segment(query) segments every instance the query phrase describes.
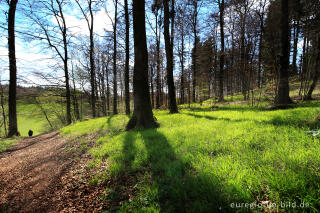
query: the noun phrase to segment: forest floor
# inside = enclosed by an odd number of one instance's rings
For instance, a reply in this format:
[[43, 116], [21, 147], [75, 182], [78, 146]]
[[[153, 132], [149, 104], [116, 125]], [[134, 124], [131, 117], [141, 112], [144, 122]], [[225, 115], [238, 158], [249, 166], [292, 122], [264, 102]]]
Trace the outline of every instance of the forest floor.
[[[80, 204], [84, 202], [76, 196], [82, 194], [81, 189], [85, 189], [88, 195], [92, 194], [92, 196], [97, 193], [96, 189], [92, 189], [90, 193], [90, 187], [84, 187], [87, 181], [81, 180], [81, 178], [86, 179], [85, 165], [89, 157], [84, 149], [78, 146], [78, 143], [72, 143], [72, 140], [60, 136], [58, 132], [51, 132], [53, 133], [44, 134], [28, 138], [18, 141], [9, 149], [0, 154], [0, 212], [71, 212], [75, 210], [75, 204], [77, 204], [77, 212], [81, 212], [90, 209], [97, 209], [95, 206], [89, 206], [91, 202], [85, 202], [84, 206]], [[84, 186], [77, 189], [73, 184], [74, 181], [78, 184], [83, 182]], [[82, 177], [75, 175], [75, 173], [81, 174]], [[90, 136], [85, 139], [90, 141]], [[88, 199], [84, 195], [82, 199]]]

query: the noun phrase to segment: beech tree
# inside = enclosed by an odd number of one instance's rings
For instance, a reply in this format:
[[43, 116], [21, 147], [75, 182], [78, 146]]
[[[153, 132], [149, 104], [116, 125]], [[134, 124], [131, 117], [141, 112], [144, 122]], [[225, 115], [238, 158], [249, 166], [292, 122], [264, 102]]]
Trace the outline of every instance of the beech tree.
[[159, 125], [156, 121], [153, 115], [150, 99], [149, 87], [148, 82], [148, 57], [146, 37], [145, 16], [145, 0], [133, 0], [133, 22], [134, 44], [134, 49], [135, 57], [133, 79], [134, 108], [133, 115], [129, 121], [126, 128], [128, 130], [132, 129], [136, 127], [151, 128], [158, 127]]
[[[173, 49], [174, 27], [174, 0], [171, 0], [172, 5], [171, 7], [171, 11], [170, 13], [169, 6], [169, 0], [163, 0], [164, 14], [164, 32], [166, 52], [167, 66], [167, 81], [168, 87], [169, 103], [169, 107], [170, 113], [176, 113], [179, 111], [178, 110], [176, 102], [176, 98], [174, 82], [173, 75]], [[169, 31], [170, 21], [170, 14], [171, 16], [171, 36]]]
[[81, 11], [83, 16], [86, 20], [90, 36], [90, 48], [89, 52], [90, 62], [90, 74], [91, 94], [91, 106], [92, 116], [96, 118], [96, 100], [95, 93], [96, 95], [95, 80], [95, 70], [94, 51], [94, 22], [93, 5], [94, 1], [92, 0], [86, 0], [87, 5], [87, 9], [89, 13], [90, 14], [87, 14], [80, 0], [75, 0]]
[[276, 95], [275, 102], [276, 105], [284, 107], [293, 102], [289, 96], [289, 78], [288, 80], [289, 74], [288, 70], [289, 66], [289, 11], [288, 6], [289, 8], [288, 0], [281, 0], [281, 50], [279, 74], [279, 79], [278, 90]]
[[[38, 15], [33, 13], [30, 14], [30, 18], [34, 20], [41, 29], [45, 39], [47, 42], [49, 47], [54, 50], [63, 63], [63, 67], [64, 73], [65, 81], [66, 113], [66, 124], [70, 125], [72, 121], [71, 112], [71, 96], [69, 78], [69, 73], [68, 64], [69, 60], [68, 49], [68, 41], [69, 37], [67, 34], [67, 30], [68, 30], [63, 8], [65, 6], [65, 2], [60, 0], [52, 0], [48, 2], [43, 1], [39, 2], [45, 10], [42, 14], [47, 14], [55, 20], [57, 26], [52, 26], [45, 20]], [[56, 28], [59, 30], [54, 30]]]
[[16, 96], [17, 78], [16, 54], [15, 47], [15, 19], [16, 9], [18, 2], [18, 0], [7, 0], [8, 6], [9, 4], [8, 21], [8, 39], [9, 61], [10, 78], [9, 85], [9, 124], [8, 137], [13, 137], [11, 136], [19, 135], [17, 124]]
[[220, 61], [219, 80], [219, 90], [218, 99], [219, 101], [223, 101], [224, 99], [224, 83], [223, 85], [224, 79], [224, 58], [225, 60], [224, 52], [225, 48], [224, 33], [224, 15], [225, 5], [224, 0], [218, 0], [219, 10], [219, 14], [220, 32], [220, 42], [221, 48], [220, 57]]
[[129, 44], [130, 42], [130, 23], [128, 5], [128, 0], [124, 0], [125, 18], [126, 31], [125, 42], [125, 50], [126, 54], [125, 63], [125, 101], [126, 113], [127, 115], [130, 114], [130, 101], [129, 82], [129, 68], [130, 50]]
[[118, 14], [118, 0], [114, 0], [114, 4], [115, 6], [114, 10], [115, 10], [114, 16], [113, 31], [113, 40], [114, 44], [113, 55], [113, 114], [118, 114], [117, 103], [118, 99], [117, 84], [117, 32]]

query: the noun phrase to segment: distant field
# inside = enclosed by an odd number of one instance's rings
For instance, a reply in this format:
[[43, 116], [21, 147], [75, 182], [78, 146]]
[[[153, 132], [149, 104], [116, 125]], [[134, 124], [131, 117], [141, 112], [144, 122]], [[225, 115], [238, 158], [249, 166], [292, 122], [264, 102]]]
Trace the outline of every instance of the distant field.
[[[51, 130], [51, 128], [43, 113], [39, 107], [35, 104], [26, 103], [25, 101], [18, 101], [17, 108], [18, 129], [22, 137], [23, 136], [28, 136], [28, 132], [31, 128], [34, 133], [34, 135], [36, 135], [47, 132]], [[48, 115], [49, 119], [54, 127], [54, 129], [60, 128], [61, 127], [61, 123], [54, 112], [53, 109], [57, 111], [61, 111], [64, 109], [61, 109], [61, 105], [53, 102], [51, 103], [43, 104], [44, 109], [46, 110]], [[2, 133], [4, 132], [3, 127], [1, 131]], [[2, 119], [2, 115], [0, 118]]]
[[48, 123], [45, 118], [45, 117], [37, 105], [33, 104], [18, 104], [17, 113], [18, 111], [18, 129], [22, 137], [23, 136], [28, 136], [28, 133], [29, 129], [33, 129], [34, 135], [37, 135], [46, 132], [50, 129]]

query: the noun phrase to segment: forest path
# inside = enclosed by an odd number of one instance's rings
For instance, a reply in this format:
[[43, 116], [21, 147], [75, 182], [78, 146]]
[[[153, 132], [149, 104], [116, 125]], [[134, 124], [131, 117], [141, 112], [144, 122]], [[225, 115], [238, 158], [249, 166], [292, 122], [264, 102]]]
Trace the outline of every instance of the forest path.
[[44, 134], [24, 139], [18, 142], [8, 150], [0, 154], [0, 212], [46, 212], [50, 209], [52, 209], [52, 204], [51, 200], [54, 193], [59, 186], [60, 182], [60, 178], [68, 169], [72, 164], [74, 156], [68, 152], [68, 141], [56, 132], [51, 132], [53, 133]]

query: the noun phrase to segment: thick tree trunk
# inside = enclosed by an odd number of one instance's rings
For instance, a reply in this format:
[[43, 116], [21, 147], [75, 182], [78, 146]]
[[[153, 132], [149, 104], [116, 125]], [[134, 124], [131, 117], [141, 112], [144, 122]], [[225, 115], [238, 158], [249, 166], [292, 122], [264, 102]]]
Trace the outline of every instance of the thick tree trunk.
[[114, 27], [114, 32], [113, 40], [114, 44], [113, 61], [113, 114], [118, 114], [117, 105], [117, 99], [118, 95], [117, 90], [117, 57], [117, 31], [117, 14], [118, 4], [118, 0], [116, 0], [115, 3], [115, 10]]
[[150, 101], [150, 96], [148, 82], [148, 56], [146, 39], [145, 16], [145, 0], [133, 0], [133, 20], [134, 42], [135, 60], [133, 80], [134, 102], [134, 110], [133, 115], [127, 125], [127, 131], [136, 127], [151, 128], [157, 127], [159, 126], [154, 117], [153, 114]]
[[[177, 105], [176, 102], [176, 98], [174, 82], [173, 75], [173, 35], [170, 36], [169, 28], [170, 20], [169, 21], [170, 15], [168, 0], [164, 0], [163, 2], [164, 10], [164, 27], [165, 47], [166, 51], [167, 67], [167, 81], [168, 87], [169, 103], [169, 107], [170, 113], [177, 113], [178, 111]], [[174, 10], [174, 8], [171, 9]]]
[[130, 100], [129, 83], [129, 59], [130, 55], [129, 48], [129, 31], [130, 29], [128, 5], [128, 0], [125, 0], [125, 14], [126, 32], [126, 51], [125, 70], [125, 101], [126, 113], [127, 115], [130, 114]]
[[18, 2], [18, 0], [11, 0], [9, 5], [8, 22], [8, 38], [9, 60], [10, 79], [9, 84], [9, 126], [8, 137], [11, 137], [15, 135], [19, 135], [18, 129], [17, 126], [17, 120], [16, 101], [16, 97], [17, 75], [16, 58], [15, 47], [15, 18], [16, 6]]
[[220, 20], [220, 26], [221, 50], [220, 61], [219, 80], [219, 95], [218, 99], [219, 101], [223, 101], [224, 100], [224, 96], [223, 92], [224, 88], [224, 47], [224, 25], [224, 0], [219, 0]]
[[289, 104], [293, 102], [292, 101], [289, 96], [289, 82], [288, 78], [289, 56], [289, 15], [288, 4], [288, 0], [281, 0], [281, 9], [282, 13], [281, 18], [281, 35], [282, 53], [280, 59], [279, 81], [277, 95], [276, 94], [275, 104], [281, 107], [285, 107]]

